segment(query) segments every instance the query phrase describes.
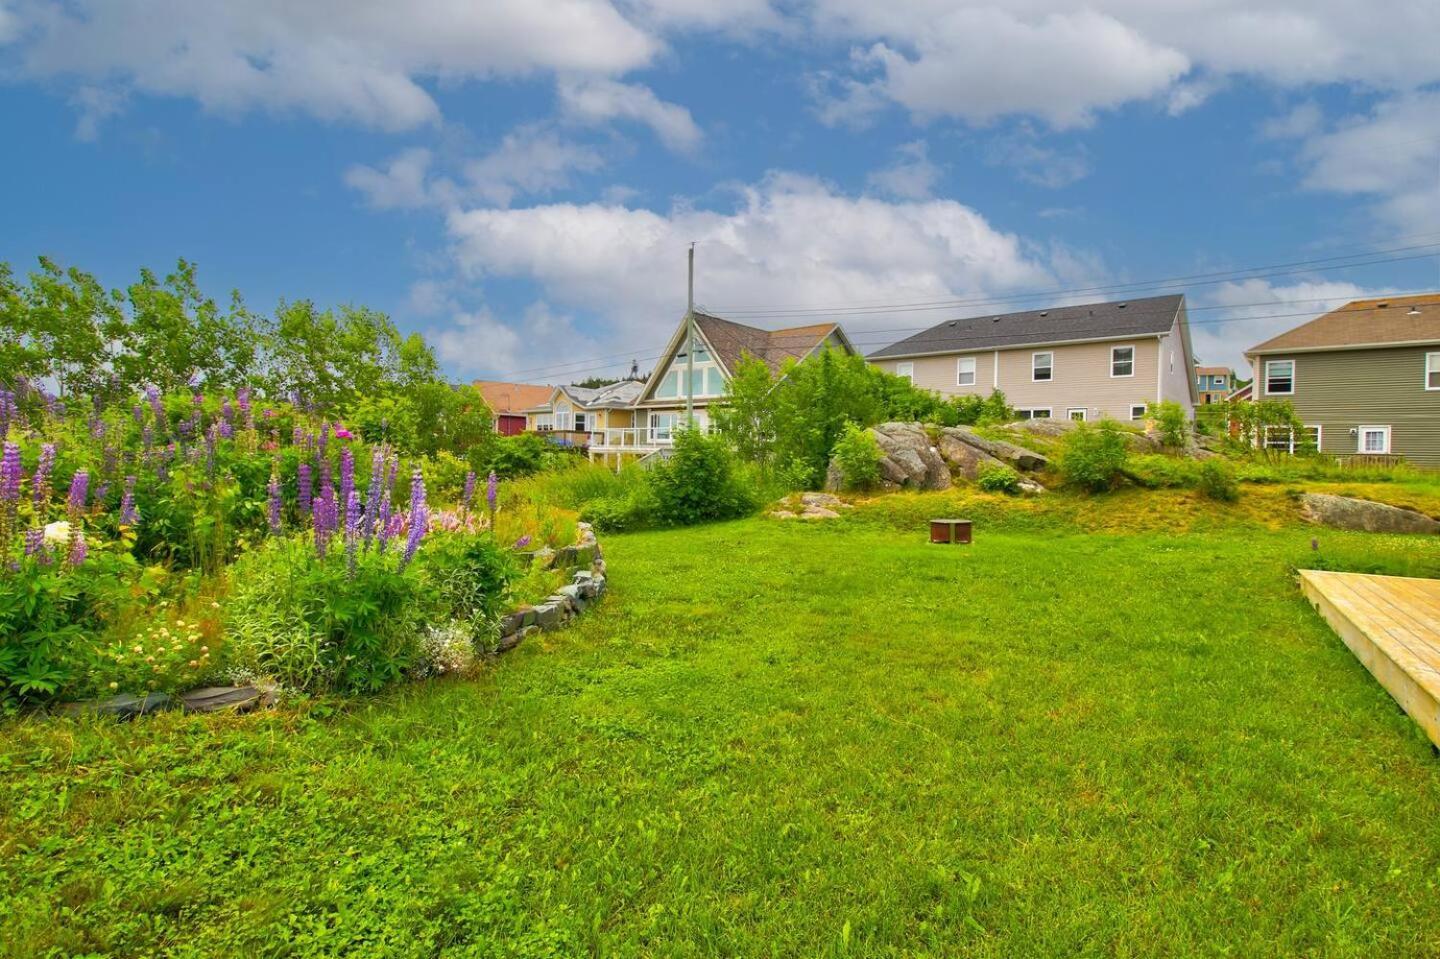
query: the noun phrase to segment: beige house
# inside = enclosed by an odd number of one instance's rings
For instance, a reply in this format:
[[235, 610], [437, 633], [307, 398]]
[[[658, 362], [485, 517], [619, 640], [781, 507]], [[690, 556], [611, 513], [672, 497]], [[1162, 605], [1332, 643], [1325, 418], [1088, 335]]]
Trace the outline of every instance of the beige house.
[[839, 324], [830, 323], [768, 331], [696, 312], [693, 361], [687, 348], [687, 324], [682, 320], [666, 346], [654, 371], [634, 399], [631, 422], [622, 425], [613, 420], [594, 437], [589, 446], [591, 458], [617, 463], [666, 448], [686, 421], [687, 398], [692, 404], [696, 423], [702, 430], [710, 427], [710, 406], [724, 401], [732, 375], [747, 355], [766, 363], [773, 373], [779, 372], [787, 360], [801, 361], [828, 347], [851, 355], [857, 352]]
[[982, 395], [1000, 389], [1022, 418], [1047, 418], [1144, 420], [1149, 403], [1174, 400], [1193, 416], [1197, 392], [1183, 294], [949, 320], [869, 355], [873, 365], [947, 396]]
[[588, 448], [596, 444], [607, 430], [629, 428], [634, 424], [633, 404], [645, 384], [637, 380], [624, 380], [596, 389], [573, 386], [556, 386], [545, 401], [526, 410], [527, 430], [545, 435], [558, 445]]

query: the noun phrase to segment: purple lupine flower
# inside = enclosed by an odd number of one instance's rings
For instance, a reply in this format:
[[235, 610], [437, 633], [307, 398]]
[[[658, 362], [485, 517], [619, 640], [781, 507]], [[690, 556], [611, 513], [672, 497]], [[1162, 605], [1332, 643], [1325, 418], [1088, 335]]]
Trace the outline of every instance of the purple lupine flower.
[[297, 500], [300, 512], [304, 515], [310, 515], [312, 508], [312, 498], [313, 492], [311, 470], [310, 464], [300, 463], [297, 470]]
[[67, 513], [73, 526], [77, 525], [88, 503], [89, 477], [88, 470], [80, 469], [75, 472], [72, 479], [67, 500]]
[[422, 471], [418, 467], [413, 470], [412, 475], [410, 509], [412, 513], [426, 506], [426, 489]]
[[382, 494], [378, 522], [378, 551], [383, 553], [390, 539], [399, 533], [401, 516], [391, 512], [390, 493], [387, 489]]
[[531, 543], [532, 539], [531, 535], [527, 534], [520, 537], [514, 544], [514, 549], [524, 549]]
[[56, 448], [54, 443], [47, 443], [42, 445], [41, 451], [35, 474], [32, 479], [32, 492], [33, 502], [37, 510], [41, 509], [48, 503], [51, 491], [50, 487], [51, 477], [56, 455]]
[[361, 507], [359, 494], [352, 490], [348, 496], [345, 521], [345, 543], [348, 574], [353, 577], [355, 570], [357, 553], [360, 540]]
[[399, 566], [402, 571], [409, 564], [428, 528], [428, 509], [426, 505], [426, 491], [422, 471], [416, 467], [412, 475], [410, 509], [406, 521], [408, 525], [406, 545]]
[[125, 526], [135, 526], [138, 520], [138, 515], [135, 504], [134, 493], [137, 477], [129, 474], [125, 479], [125, 483], [120, 510], [120, 525]]
[[222, 399], [221, 411], [221, 415], [225, 422], [232, 423], [235, 415], [235, 410], [229, 398]]
[[93, 415], [89, 418], [88, 425], [89, 431], [92, 438], [99, 440], [104, 439], [106, 428], [104, 421], [99, 416]]
[[462, 497], [462, 507], [468, 511], [472, 503], [475, 489], [476, 479], [475, 471], [469, 470], [466, 475]]
[[85, 562], [87, 555], [87, 544], [83, 530], [78, 524], [72, 526], [70, 543], [67, 558], [68, 566], [77, 567]]
[[97, 505], [103, 508], [103, 505], [108, 496], [109, 485], [107, 481], [102, 480], [96, 487], [94, 494], [94, 500]]
[[45, 549], [44, 534], [43, 529], [35, 528], [26, 531], [24, 538], [24, 556], [33, 557], [38, 555]]
[[268, 505], [268, 520], [272, 534], [277, 535], [281, 534], [281, 515], [282, 505], [280, 481], [278, 468], [272, 468], [268, 489], [269, 498]]
[[16, 407], [14, 402], [13, 393], [7, 390], [0, 390], [0, 440], [8, 435], [10, 423], [14, 415]]
[[486, 499], [488, 508], [493, 517], [497, 506], [499, 482], [497, 474], [492, 469], [487, 478]]
[[302, 428], [298, 424], [292, 427], [292, 446], [296, 447], [300, 447], [303, 441], [304, 435]]
[[327, 455], [330, 432], [330, 425], [327, 423], [322, 425], [319, 437], [318, 446], [319, 455], [323, 458]]
[[144, 426], [142, 432], [142, 444], [144, 449], [148, 451], [153, 447], [153, 431], [151, 425], [147, 423]]
[[3, 456], [0, 456], [0, 502], [13, 505], [18, 500], [22, 471], [19, 444], [6, 441], [3, 446]]
[[145, 392], [157, 424], [166, 424], [166, 416], [163, 404], [159, 390], [152, 386], [148, 386]]
[[312, 509], [312, 522], [315, 546], [318, 557], [323, 561], [326, 557], [331, 534], [329, 524], [329, 506], [323, 494], [315, 500]]
[[384, 466], [384, 449], [380, 445], [373, 449], [369, 483], [365, 503], [365, 513], [362, 530], [367, 547], [377, 531], [381, 498], [381, 488]]
[[339, 502], [348, 504], [351, 494], [354, 490], [354, 458], [353, 451], [348, 445], [341, 449], [340, 464]]
[[218, 432], [220, 438], [228, 440], [233, 438], [234, 430], [232, 423], [227, 420], [223, 420], [218, 425]]
[[144, 408], [137, 404], [132, 407], [132, 417], [137, 425], [144, 423]]
[[236, 391], [236, 401], [247, 428], [253, 425], [251, 403], [251, 391], [249, 387], [242, 387]]

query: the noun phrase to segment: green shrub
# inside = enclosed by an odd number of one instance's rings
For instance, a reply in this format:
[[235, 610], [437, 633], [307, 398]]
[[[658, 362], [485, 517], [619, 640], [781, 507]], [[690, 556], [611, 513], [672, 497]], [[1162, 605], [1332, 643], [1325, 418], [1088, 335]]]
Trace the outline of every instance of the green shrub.
[[758, 499], [754, 491], [742, 480], [728, 446], [720, 435], [708, 435], [692, 428], [677, 433], [671, 458], [652, 468], [647, 476], [649, 492], [654, 504], [654, 520], [657, 525], [685, 525], [744, 516], [758, 508]]
[[1126, 470], [1128, 458], [1128, 444], [1118, 424], [1110, 420], [1102, 420], [1096, 427], [1081, 422], [1062, 442], [1058, 465], [1061, 474], [1067, 482], [1093, 492], [1099, 492], [1112, 488]]
[[1154, 423], [1162, 444], [1167, 448], [1178, 449], [1188, 446], [1192, 436], [1191, 425], [1184, 409], [1178, 402], [1168, 400], [1158, 403], [1149, 404], [1147, 415]]
[[1239, 489], [1234, 468], [1226, 461], [1217, 457], [1205, 460], [1199, 464], [1197, 487], [1202, 494], [1211, 499], [1224, 502], [1233, 502], [1239, 498]]
[[1146, 454], [1130, 457], [1126, 467], [1126, 475], [1137, 484], [1149, 489], [1172, 488], [1190, 488], [1198, 483], [1198, 465], [1196, 461], [1171, 455]]
[[645, 528], [653, 522], [653, 504], [648, 504], [645, 497], [631, 494], [626, 494], [594, 500], [586, 504], [580, 511], [581, 519], [592, 524], [599, 532], [621, 532]]
[[874, 488], [881, 479], [880, 464], [885, 456], [873, 434], [853, 423], [848, 423], [834, 449], [833, 461], [839, 470], [843, 487], [852, 490], [862, 490]]
[[505, 611], [511, 584], [521, 573], [513, 554], [487, 535], [478, 536], [467, 533], [431, 532], [417, 555], [417, 565], [428, 582], [427, 599], [435, 606], [434, 617], [467, 626], [472, 639], [481, 640], [493, 633], [500, 614]]
[[352, 574], [341, 551], [333, 550], [327, 560], [320, 560], [305, 536], [272, 540], [244, 556], [233, 566], [228, 611], [228, 651], [233, 665], [273, 679], [286, 686], [313, 692], [374, 690], [400, 678], [416, 659], [427, 607], [436, 608], [417, 563], [399, 572], [396, 551], [382, 553], [373, 549], [359, 553]]
[[531, 475], [542, 470], [553, 457], [549, 445], [542, 436], [532, 433], [523, 433], [514, 436], [498, 437], [484, 448], [484, 452], [475, 464], [479, 473], [495, 472], [499, 477], [507, 479]]
[[977, 478], [977, 485], [983, 490], [991, 492], [1001, 492], [1009, 494], [1014, 494], [1020, 492], [1020, 477], [1016, 470], [1005, 464], [987, 463], [980, 467]]

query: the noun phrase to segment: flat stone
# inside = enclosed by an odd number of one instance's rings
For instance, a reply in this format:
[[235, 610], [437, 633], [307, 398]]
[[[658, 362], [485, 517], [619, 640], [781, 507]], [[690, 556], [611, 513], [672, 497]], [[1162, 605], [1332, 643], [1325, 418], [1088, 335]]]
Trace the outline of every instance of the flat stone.
[[180, 695], [179, 700], [183, 711], [205, 713], [227, 710], [239, 713], [249, 711], [265, 704], [266, 697], [264, 693], [252, 686], [212, 687], [199, 688]]
[[800, 518], [808, 520], [819, 520], [837, 518], [841, 515], [833, 510], [817, 506], [810, 506], [801, 514]]
[[[1038, 452], [1008, 442], [988, 439], [980, 436], [970, 428], [961, 426], [942, 429], [939, 443], [941, 452], [948, 459], [955, 455], [967, 459], [957, 447], [967, 446], [996, 460], [1025, 471], [1043, 470], [1048, 464], [1047, 458]], [[978, 471], [978, 463], [974, 468]]]
[[502, 653], [508, 651], [519, 645], [523, 638], [523, 634], [518, 631], [502, 636], [496, 646], [496, 653]]
[[73, 716], [93, 714], [120, 719], [130, 719], [143, 714], [174, 708], [176, 704], [167, 694], [156, 692], [141, 697], [130, 694], [123, 694], [106, 698], [66, 704], [63, 708], [64, 714]]
[[562, 615], [562, 604], [557, 602], [547, 602], [536, 606], [533, 610], [537, 618], [536, 625], [542, 629], [550, 629], [559, 625]]
[[838, 497], [830, 493], [822, 492], [805, 492], [800, 497], [801, 503], [807, 506], [813, 506], [831, 509], [852, 508], [850, 504], [846, 503]]
[[774, 510], [767, 514], [771, 518], [782, 520], [795, 519], [798, 514], [790, 510]]
[[1301, 496], [1302, 515], [1307, 521], [1345, 530], [1388, 533], [1440, 534], [1440, 522], [1420, 512], [1362, 499], [1325, 494], [1308, 493]]

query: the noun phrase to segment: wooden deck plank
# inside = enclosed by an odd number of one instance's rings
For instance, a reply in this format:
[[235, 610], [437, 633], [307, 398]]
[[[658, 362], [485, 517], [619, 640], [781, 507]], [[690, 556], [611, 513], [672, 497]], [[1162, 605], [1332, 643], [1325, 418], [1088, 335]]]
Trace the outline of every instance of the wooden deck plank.
[[1302, 591], [1360, 661], [1440, 748], [1440, 580], [1303, 570], [1300, 574]]

